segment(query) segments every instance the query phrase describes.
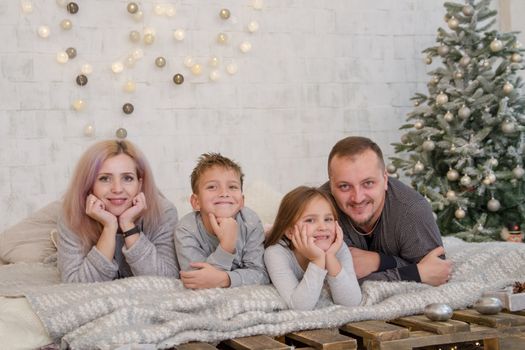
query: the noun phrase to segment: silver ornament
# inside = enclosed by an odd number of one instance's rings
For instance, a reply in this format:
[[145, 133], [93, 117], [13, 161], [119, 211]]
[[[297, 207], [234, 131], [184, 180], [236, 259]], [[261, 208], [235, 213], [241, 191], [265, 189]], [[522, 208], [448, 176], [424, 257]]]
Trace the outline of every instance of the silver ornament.
[[496, 37], [490, 44], [490, 50], [493, 52], [498, 52], [502, 50], [503, 48], [503, 43], [499, 40]]
[[499, 210], [501, 208], [501, 204], [500, 203], [497, 199], [493, 198], [491, 198], [487, 203], [487, 207], [489, 211], [495, 212]]
[[458, 115], [461, 119], [465, 120], [471, 115], [471, 111], [467, 106], [463, 105], [458, 111]]
[[424, 125], [422, 121], [416, 121], [414, 124], [414, 128], [420, 130], [418, 129], [422, 129]]
[[492, 183], [489, 178], [485, 177], [482, 181], [482, 183], [486, 186], [488, 186]]
[[449, 111], [448, 110], [444, 116], [444, 120], [448, 122], [452, 122], [454, 118], [454, 115]]
[[466, 212], [461, 208], [458, 208], [455, 212], [455, 217], [460, 220], [464, 218], [466, 216]]
[[466, 67], [470, 62], [471, 60], [469, 56], [464, 56], [460, 59], [459, 63], [462, 67]]
[[500, 300], [500, 299], [493, 297], [481, 297], [474, 305], [474, 309], [481, 314], [488, 315], [493, 315], [498, 313], [502, 310], [503, 306]]
[[442, 105], [448, 102], [448, 95], [442, 92], [440, 92], [436, 97], [436, 104], [438, 105]]
[[403, 144], [408, 144], [410, 142], [410, 138], [409, 138], [408, 134], [403, 134], [400, 139]]
[[450, 29], [457, 29], [459, 25], [459, 21], [453, 15], [448, 21], [447, 23]]
[[474, 8], [470, 5], [466, 5], [462, 8], [462, 12], [465, 16], [469, 17], [473, 15], [474, 13]]
[[465, 186], [469, 186], [471, 183], [471, 178], [467, 175], [463, 175], [465, 176], [461, 177], [460, 181], [461, 185]]
[[448, 46], [441, 44], [437, 49], [438, 54], [442, 57], [446, 56], [449, 52], [450, 51]]
[[451, 181], [457, 181], [459, 177], [459, 173], [454, 169], [450, 169], [447, 173], [446, 175], [448, 180]]
[[432, 58], [431, 56], [427, 56], [425, 59], [425, 63], [428, 65], [430, 65], [432, 62]]
[[503, 91], [505, 95], [508, 95], [513, 91], [514, 87], [511, 83], [507, 82], [503, 85]]
[[486, 179], [488, 179], [489, 182], [490, 180], [490, 184], [491, 184], [495, 183], [497, 179], [495, 174], [491, 172], [492, 173], [487, 174]]
[[489, 166], [493, 167], [497, 167], [499, 163], [497, 159], [492, 157], [488, 160], [488, 162]]
[[462, 79], [463, 77], [464, 76], [462, 71], [459, 70], [454, 73], [454, 78], [457, 79]]
[[423, 142], [422, 146], [423, 150], [427, 151], [428, 152], [433, 151], [435, 149], [435, 145], [434, 141], [430, 140], [427, 140]]
[[452, 308], [446, 304], [440, 303], [434, 303], [426, 306], [424, 310], [424, 313], [426, 317], [433, 321], [445, 321], [449, 320], [452, 316], [453, 312]]
[[518, 63], [522, 61], [522, 57], [521, 55], [517, 53], [513, 53], [511, 56], [511, 61], [515, 63]]
[[419, 173], [423, 171], [424, 169], [424, 164], [423, 164], [419, 161], [414, 165], [414, 169], [413, 169], [415, 173]]
[[512, 122], [508, 120], [505, 120], [501, 125], [501, 129], [504, 133], [509, 134], [514, 132], [515, 130], [515, 124]]
[[397, 169], [396, 166], [391, 163], [387, 165], [386, 169], [389, 174], [391, 174], [395, 173]]
[[518, 179], [522, 178], [525, 174], [525, 170], [519, 165], [512, 170], [513, 174], [513, 176], [517, 179]]
[[440, 81], [440, 79], [438, 75], [433, 75], [430, 81], [431, 84], [435, 85], [439, 83]]
[[457, 199], [455, 191], [451, 190], [449, 190], [448, 192], [447, 190], [445, 197], [446, 195], [446, 197], [449, 201], [453, 201]]

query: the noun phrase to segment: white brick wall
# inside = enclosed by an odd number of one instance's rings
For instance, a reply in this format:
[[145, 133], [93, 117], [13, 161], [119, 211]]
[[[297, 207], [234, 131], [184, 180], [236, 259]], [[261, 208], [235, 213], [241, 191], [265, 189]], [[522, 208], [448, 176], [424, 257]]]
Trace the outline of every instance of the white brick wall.
[[[398, 140], [398, 129], [411, 105], [409, 99], [417, 89], [424, 89], [427, 76], [420, 51], [434, 43], [437, 26], [444, 26], [442, 0], [266, 0], [263, 11], [253, 11], [248, 0], [201, 1], [175, 0], [178, 12], [174, 18], [154, 16], [152, 9], [155, 0], [138, 1], [145, 13], [144, 22], [135, 22], [127, 12], [125, 0], [79, 1], [80, 13], [71, 16], [53, 0], [33, 0], [34, 12], [22, 14], [19, 0], [0, 1], [0, 196], [1, 230], [63, 194], [76, 161], [84, 149], [96, 140], [112, 138], [117, 127], [126, 127], [129, 138], [140, 146], [150, 159], [159, 187], [179, 208], [181, 215], [188, 211], [189, 175], [198, 156], [203, 152], [218, 151], [240, 162], [246, 174], [247, 184], [260, 179], [283, 193], [300, 184], [318, 185], [326, 180], [326, 157], [331, 147], [338, 139], [351, 134], [365, 135], [377, 140], [389, 156], [392, 151], [390, 143]], [[234, 58], [240, 67], [237, 76], [228, 76], [222, 63], [222, 80], [209, 82], [207, 61], [210, 55]], [[111, 63], [126, 56], [135, 47], [141, 47], [146, 55], [136, 65], [117, 76], [110, 71]], [[157, 38], [152, 46], [134, 45], [128, 39], [128, 32], [145, 27], [156, 28]], [[195, 55], [206, 71], [201, 77], [193, 77], [183, 64], [185, 55]], [[77, 87], [74, 79], [85, 62], [92, 64], [95, 70], [85, 87]], [[56, 63], [54, 55], [70, 46], [77, 48], [78, 57], [64, 65]], [[216, 44], [215, 37], [219, 31], [229, 32], [233, 45], [223, 47]], [[218, 18], [218, 10], [224, 7], [230, 9], [237, 22], [224, 22]], [[36, 27], [44, 24], [51, 26], [51, 37], [43, 40], [36, 35]], [[240, 54], [237, 45], [246, 38], [252, 42], [253, 50], [245, 55]], [[175, 42], [171, 33], [176, 28], [187, 28], [186, 41]], [[126, 79], [137, 81], [137, 91], [131, 95], [121, 90]], [[88, 103], [85, 111], [75, 113], [70, 104], [79, 97]], [[246, 31], [246, 24], [253, 18], [259, 22], [260, 30], [253, 35]], [[89, 139], [82, 134], [87, 123], [95, 124], [96, 136]], [[130, 117], [123, 114], [120, 107], [126, 102], [134, 103], [135, 111]], [[187, 78], [183, 85], [175, 86], [170, 79], [178, 71]], [[74, 23], [71, 31], [60, 30], [59, 21], [67, 17]], [[153, 64], [156, 56], [167, 57], [167, 66], [160, 70]]]

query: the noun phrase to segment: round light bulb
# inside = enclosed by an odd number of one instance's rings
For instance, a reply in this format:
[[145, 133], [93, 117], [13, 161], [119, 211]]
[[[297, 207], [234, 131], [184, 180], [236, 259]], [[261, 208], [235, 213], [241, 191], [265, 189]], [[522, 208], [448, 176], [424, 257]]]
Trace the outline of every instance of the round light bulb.
[[67, 19], [65, 19], [60, 22], [60, 27], [64, 30], [70, 30], [72, 28], [72, 24], [71, 20]]
[[237, 73], [238, 71], [238, 67], [236, 63], [229, 63], [226, 67], [226, 71], [231, 75], [233, 75]]
[[251, 43], [247, 41], [240, 43], [240, 51], [244, 53], [251, 51], [252, 47]]
[[154, 13], [159, 16], [161, 16], [165, 14], [165, 8], [163, 4], [158, 4], [154, 5]]
[[136, 43], [140, 41], [140, 33], [137, 31], [134, 30], [129, 33], [129, 37], [130, 41]]
[[138, 48], [134, 50], [133, 50], [132, 54], [131, 54], [135, 60], [139, 60], [139, 59], [143, 58], [144, 54], [143, 50]]
[[21, 2], [21, 8], [23, 13], [31, 13], [33, 10], [33, 6], [32, 2], [28, 0], [25, 0]]
[[93, 71], [93, 68], [91, 64], [85, 63], [87, 64], [83, 64], [81, 68], [81, 73], [86, 75], [90, 75]]
[[56, 0], [57, 5], [61, 7], [64, 7], [65, 8], [68, 2], [68, 0]]
[[180, 41], [184, 40], [185, 36], [185, 31], [182, 29], [178, 29], [173, 32], [173, 34], [174, 38], [178, 41]]
[[77, 99], [73, 101], [72, 106], [74, 110], [79, 112], [80, 111], [84, 110], [86, 106], [86, 102], [81, 99]]
[[136, 83], [134, 81], [130, 80], [126, 81], [123, 87], [123, 90], [128, 93], [131, 93], [136, 91]]
[[220, 61], [218, 57], [217, 56], [214, 56], [210, 57], [209, 61], [209, 65], [212, 67], [218, 67], [220, 63]]
[[68, 62], [69, 58], [68, 54], [65, 51], [61, 51], [57, 53], [56, 57], [56, 61], [59, 63], [64, 64]]
[[226, 34], [224, 33], [219, 33], [217, 36], [217, 42], [220, 44], [226, 44], [228, 42], [228, 38]]
[[190, 68], [194, 65], [194, 61], [192, 57], [191, 56], [187, 56], [184, 60], [184, 65], [189, 68]]
[[136, 61], [132, 54], [130, 55], [125, 58], [124, 63], [126, 67], [131, 68], [134, 66]]
[[195, 64], [191, 67], [191, 71], [193, 75], [200, 75], [202, 72], [202, 68], [200, 64], [197, 63]]
[[212, 81], [216, 81], [220, 79], [220, 74], [218, 70], [212, 70], [209, 75], [209, 79]]
[[143, 11], [141, 10], [139, 10], [132, 15], [135, 21], [137, 21], [137, 22], [142, 20], [143, 18]]
[[113, 73], [117, 74], [122, 72], [124, 68], [124, 66], [122, 62], [118, 61], [116, 62], [115, 62], [111, 65], [111, 69]]
[[168, 17], [174, 17], [176, 14], [176, 10], [174, 6], [170, 4], [166, 4], [165, 7], [165, 15]]
[[258, 22], [254, 20], [255, 21], [250, 21], [247, 27], [249, 32], [252, 33], [258, 31], [259, 27], [259, 26]]
[[50, 33], [50, 28], [48, 26], [42, 25], [43, 26], [39, 26], [37, 30], [38, 35], [42, 38], [46, 38], [49, 37]]
[[86, 137], [92, 137], [94, 135], [95, 131], [95, 129], [93, 125], [91, 124], [87, 124], [84, 128], [83, 132]]
[[143, 40], [146, 45], [151, 45], [155, 41], [155, 37], [154, 34], [150, 33], [145, 33], [147, 34], [144, 34]]
[[262, 9], [264, 5], [264, 1], [262, 0], [253, 0], [253, 1], [252, 5], [254, 9], [259, 10], [261, 10]]

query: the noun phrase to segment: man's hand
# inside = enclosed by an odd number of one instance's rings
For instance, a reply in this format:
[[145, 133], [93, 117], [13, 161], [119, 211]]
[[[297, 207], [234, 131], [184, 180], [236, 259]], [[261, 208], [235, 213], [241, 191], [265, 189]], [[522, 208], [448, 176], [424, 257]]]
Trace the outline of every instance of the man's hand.
[[191, 267], [199, 270], [191, 271], [180, 271], [180, 278], [183, 284], [186, 288], [193, 289], [214, 288], [219, 287], [226, 288], [230, 286], [230, 282], [229, 275], [224, 271], [220, 270], [209, 264], [204, 262], [195, 262], [190, 264]]
[[358, 279], [365, 277], [378, 270], [380, 263], [380, 258], [378, 253], [370, 251], [364, 250], [354, 247], [349, 247], [350, 252], [352, 256], [353, 263], [355, 272]]
[[222, 248], [223, 249], [231, 254], [235, 253], [237, 237], [238, 226], [236, 220], [230, 217], [224, 218], [217, 218], [213, 213], [209, 213], [209, 219], [213, 230], [219, 241]]
[[452, 262], [449, 260], [443, 260], [438, 256], [446, 254], [445, 253], [444, 249], [441, 245], [428, 253], [417, 265], [420, 276], [422, 282], [434, 286], [439, 286], [449, 281], [452, 271]]

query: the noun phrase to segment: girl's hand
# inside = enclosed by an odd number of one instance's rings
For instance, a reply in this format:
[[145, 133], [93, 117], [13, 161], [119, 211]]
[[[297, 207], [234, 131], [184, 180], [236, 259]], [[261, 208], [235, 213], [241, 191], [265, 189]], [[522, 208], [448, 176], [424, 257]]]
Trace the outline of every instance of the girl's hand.
[[119, 216], [118, 220], [120, 228], [124, 232], [134, 227], [136, 222], [142, 215], [147, 208], [146, 198], [143, 192], [141, 192], [133, 198], [132, 202], [132, 206], [126, 210]]
[[103, 202], [93, 194], [89, 194], [86, 199], [86, 214], [93, 219], [100, 223], [105, 227], [114, 228], [115, 234], [117, 230], [118, 222], [116, 216], [105, 210], [105, 206]]
[[315, 240], [313, 236], [308, 236], [308, 229], [307, 225], [303, 225], [300, 230], [297, 225], [295, 225], [291, 236], [291, 240], [294, 248], [300, 254], [310, 261], [316, 264], [324, 269], [325, 265], [325, 255], [324, 251], [315, 244]]
[[335, 231], [335, 237], [334, 241], [331, 246], [330, 246], [326, 252], [327, 255], [334, 255], [334, 257], [341, 247], [343, 243], [343, 233], [341, 228], [338, 222], [336, 220]]

